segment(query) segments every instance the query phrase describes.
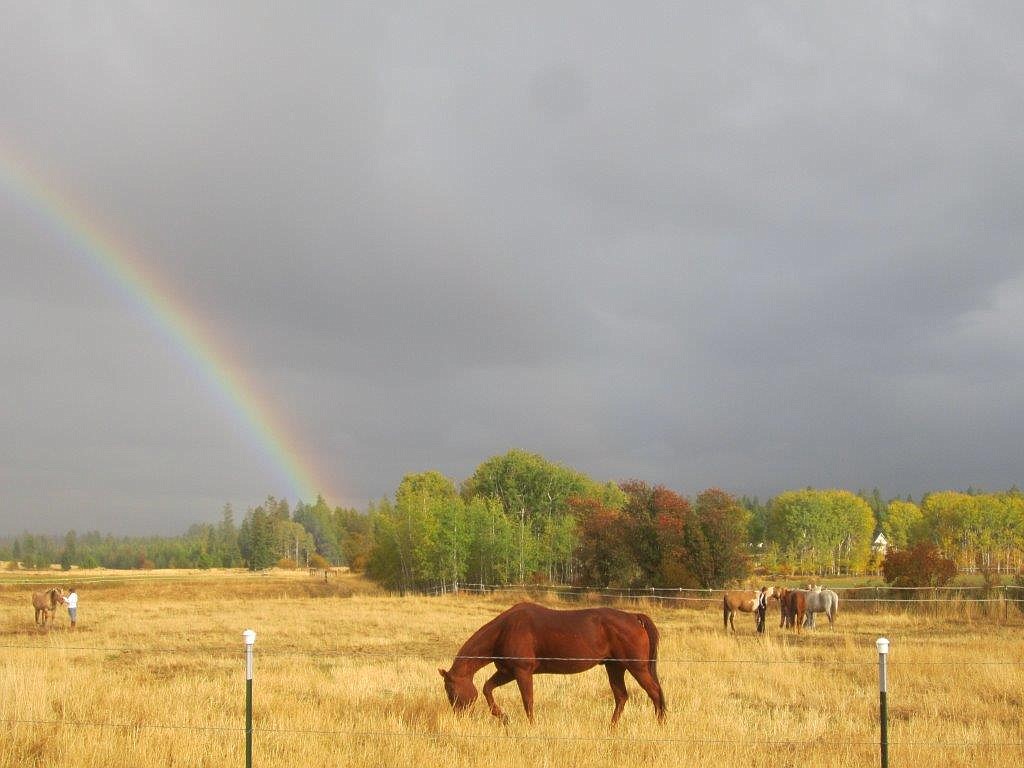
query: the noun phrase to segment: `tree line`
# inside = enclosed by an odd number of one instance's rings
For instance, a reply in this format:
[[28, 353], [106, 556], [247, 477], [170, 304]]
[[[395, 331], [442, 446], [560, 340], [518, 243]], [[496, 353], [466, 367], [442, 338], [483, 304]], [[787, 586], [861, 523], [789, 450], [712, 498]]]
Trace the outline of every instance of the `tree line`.
[[942, 491], [925, 495], [918, 503], [906, 497], [885, 501], [877, 489], [871, 492], [808, 488], [783, 492], [763, 504], [756, 498], [738, 498], [721, 489], [707, 489], [690, 498], [664, 486], [637, 481], [602, 482], [536, 454], [515, 450], [487, 459], [461, 484], [434, 470], [406, 475], [392, 496], [370, 504], [365, 511], [331, 506], [322, 498], [294, 504], [271, 496], [237, 520], [231, 504], [224, 505], [219, 522], [194, 525], [178, 537], [123, 537], [70, 531], [62, 537], [26, 533], [0, 540], [0, 558], [15, 567], [43, 567], [59, 562], [62, 567], [164, 568], [348, 566], [397, 591], [471, 583], [498, 584], [536, 583], [626, 587], [646, 586], [719, 587], [745, 578], [756, 563], [772, 573], [854, 573], [877, 570], [881, 564], [871, 542], [880, 530], [897, 551], [925, 541], [961, 567], [1019, 571], [1024, 547], [1024, 497], [1016, 488], [1000, 493]]
[[945, 491], [926, 495], [918, 505], [911, 500], [893, 500], [888, 504], [886, 516], [881, 526], [890, 544], [898, 549], [906, 549], [922, 543], [932, 544], [944, 556], [953, 561], [959, 569], [1000, 572], [1019, 572], [1024, 561], [1024, 495], [1014, 488], [1006, 492], [996, 493]]

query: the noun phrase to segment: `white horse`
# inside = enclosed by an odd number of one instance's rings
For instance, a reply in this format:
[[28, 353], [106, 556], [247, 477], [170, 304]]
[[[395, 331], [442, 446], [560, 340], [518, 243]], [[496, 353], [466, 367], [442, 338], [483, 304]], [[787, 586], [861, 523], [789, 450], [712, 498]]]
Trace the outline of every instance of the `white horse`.
[[813, 588], [809, 586], [806, 596], [806, 604], [807, 618], [804, 625], [814, 628], [814, 613], [819, 612], [825, 613], [829, 620], [830, 628], [834, 630], [834, 623], [838, 608], [838, 594], [831, 589], [822, 589], [820, 584]]

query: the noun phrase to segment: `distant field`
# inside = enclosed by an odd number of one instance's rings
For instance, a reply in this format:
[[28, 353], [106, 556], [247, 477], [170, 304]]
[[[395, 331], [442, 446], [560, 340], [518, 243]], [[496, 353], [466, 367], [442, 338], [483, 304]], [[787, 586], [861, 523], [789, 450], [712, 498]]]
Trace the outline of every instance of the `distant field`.
[[[725, 636], [717, 607], [643, 604], [662, 632], [659, 671], [670, 707], [667, 723], [657, 727], [647, 697], [630, 681], [631, 698], [618, 730], [607, 728], [613, 704], [604, 671], [536, 678], [536, 725], [527, 725], [514, 683], [496, 693], [512, 720], [505, 728], [478, 703], [461, 718], [449, 710], [436, 669], [445, 666], [472, 631], [516, 600], [516, 595], [390, 598], [353, 575], [316, 579], [303, 572], [262, 575], [233, 571], [164, 571], [135, 574], [75, 571], [80, 597], [79, 628], [71, 633], [63, 609], [50, 632], [33, 627], [30, 580], [56, 581], [67, 574], [2, 573], [0, 582], [0, 766], [243, 766], [244, 676], [242, 629], [256, 629], [254, 766], [606, 766], [643, 765], [842, 766], [878, 764], [877, 636], [891, 639], [890, 698], [891, 765], [994, 766], [1024, 764], [1024, 618], [1014, 606], [1004, 619], [961, 605], [939, 612], [846, 610], [842, 603], [835, 633], [822, 626], [799, 637], [777, 629], [777, 614], [766, 639], [756, 636], [749, 615], [737, 617], [738, 636]], [[477, 673], [478, 687], [490, 672]]]

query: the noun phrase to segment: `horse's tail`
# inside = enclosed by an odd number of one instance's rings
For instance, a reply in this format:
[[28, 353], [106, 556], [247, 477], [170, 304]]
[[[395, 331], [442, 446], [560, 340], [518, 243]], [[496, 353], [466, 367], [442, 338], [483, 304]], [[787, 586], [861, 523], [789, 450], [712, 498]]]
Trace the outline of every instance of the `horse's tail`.
[[650, 652], [649, 653], [649, 670], [655, 681], [659, 682], [657, 674], [657, 665], [658, 647], [660, 635], [652, 620], [644, 614], [638, 614], [639, 621], [643, 626], [648, 636]]
[[657, 664], [658, 648], [660, 635], [652, 620], [644, 614], [637, 614], [639, 620], [647, 634], [649, 642], [649, 656], [648, 665], [650, 674], [657, 686], [658, 700], [654, 701], [659, 722], [664, 720], [666, 708], [664, 695], [657, 672]]
[[729, 616], [730, 611], [728, 601], [728, 596], [723, 596], [723, 620], [724, 628], [727, 632], [728, 628], [728, 624]]

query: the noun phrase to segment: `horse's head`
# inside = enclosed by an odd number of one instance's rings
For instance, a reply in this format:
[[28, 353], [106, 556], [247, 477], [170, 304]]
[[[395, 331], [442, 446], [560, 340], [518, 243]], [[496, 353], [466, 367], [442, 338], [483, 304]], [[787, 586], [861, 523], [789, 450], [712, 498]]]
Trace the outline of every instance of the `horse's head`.
[[440, 674], [444, 681], [445, 691], [450, 704], [456, 711], [464, 710], [476, 700], [478, 693], [471, 676], [455, 677], [450, 672], [443, 669], [438, 669]]

